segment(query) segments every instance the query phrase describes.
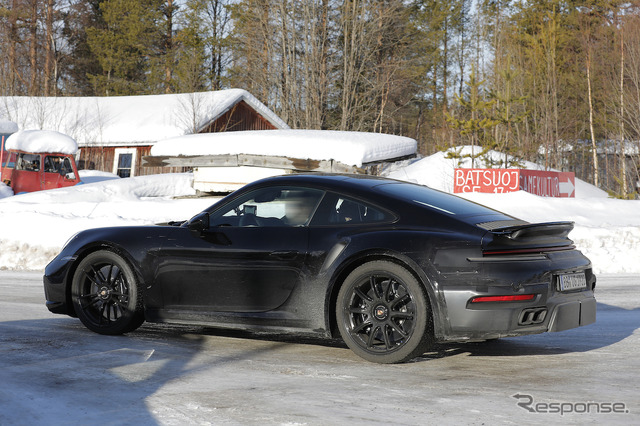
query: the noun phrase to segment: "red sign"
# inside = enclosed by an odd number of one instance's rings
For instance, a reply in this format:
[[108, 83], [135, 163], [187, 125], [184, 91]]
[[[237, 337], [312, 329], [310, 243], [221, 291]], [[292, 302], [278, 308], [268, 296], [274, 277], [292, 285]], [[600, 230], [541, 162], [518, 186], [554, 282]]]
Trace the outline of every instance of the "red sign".
[[497, 193], [512, 192], [523, 190], [539, 196], [552, 197], [575, 197], [575, 174], [571, 172], [559, 172], [518, 169], [455, 169], [454, 180], [454, 193], [478, 192], [489, 193]]

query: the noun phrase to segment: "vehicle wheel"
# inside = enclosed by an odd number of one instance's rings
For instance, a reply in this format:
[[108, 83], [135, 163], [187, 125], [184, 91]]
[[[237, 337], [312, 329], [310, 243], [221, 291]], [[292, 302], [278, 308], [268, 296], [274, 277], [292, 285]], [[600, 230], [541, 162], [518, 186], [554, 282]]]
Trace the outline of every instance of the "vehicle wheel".
[[111, 251], [98, 251], [91, 254], [81, 261], [73, 277], [72, 286], [72, 300], [77, 315], [85, 326], [89, 329], [100, 334], [115, 335], [122, 334], [137, 329], [144, 321], [142, 301], [135, 275], [131, 267], [122, 257]]
[[380, 363], [398, 363], [407, 361], [424, 353], [433, 342], [432, 319], [430, 307], [424, 290], [415, 277], [404, 267], [388, 261], [374, 261], [362, 265], [349, 274], [338, 293], [336, 308], [338, 327], [344, 341], [357, 355], [369, 361]]

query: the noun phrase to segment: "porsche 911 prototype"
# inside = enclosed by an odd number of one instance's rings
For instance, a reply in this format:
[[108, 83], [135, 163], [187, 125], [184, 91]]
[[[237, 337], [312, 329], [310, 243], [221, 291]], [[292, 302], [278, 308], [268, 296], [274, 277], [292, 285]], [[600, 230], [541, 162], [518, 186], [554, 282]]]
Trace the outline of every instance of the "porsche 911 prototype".
[[74, 236], [45, 270], [44, 283], [47, 307], [51, 312], [78, 317], [87, 328], [100, 334], [115, 335], [133, 331], [144, 322], [174, 323], [342, 338], [348, 347], [365, 360], [382, 363], [404, 362], [421, 355], [437, 342], [467, 342], [566, 330], [594, 323], [596, 314], [595, 279], [590, 262], [567, 237], [573, 226], [572, 222], [529, 223], [446, 193], [415, 184], [376, 177], [354, 175], [294, 174], [256, 181], [227, 196], [190, 220], [159, 225], [102, 228], [83, 231]]

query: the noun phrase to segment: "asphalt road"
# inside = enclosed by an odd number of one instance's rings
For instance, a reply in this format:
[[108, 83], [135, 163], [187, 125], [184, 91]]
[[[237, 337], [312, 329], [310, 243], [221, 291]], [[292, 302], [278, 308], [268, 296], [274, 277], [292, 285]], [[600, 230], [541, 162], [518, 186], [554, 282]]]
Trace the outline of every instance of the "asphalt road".
[[361, 360], [338, 342], [230, 332], [200, 327], [184, 327], [147, 324], [127, 336], [110, 337], [97, 335], [85, 329], [78, 320], [49, 313], [45, 308], [40, 274], [0, 271], [0, 425], [151, 424], [175, 425], [192, 424], [430, 424], [640, 424], [640, 275], [612, 275], [598, 277], [598, 316], [596, 324], [569, 331], [480, 343], [440, 346], [410, 363], [399, 365], [377, 365]]

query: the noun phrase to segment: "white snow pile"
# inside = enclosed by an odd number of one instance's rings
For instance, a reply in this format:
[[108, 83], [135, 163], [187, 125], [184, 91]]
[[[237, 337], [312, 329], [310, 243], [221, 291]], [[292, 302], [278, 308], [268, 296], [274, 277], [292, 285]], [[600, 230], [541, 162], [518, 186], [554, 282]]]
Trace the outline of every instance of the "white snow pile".
[[261, 131], [240, 131], [189, 135], [163, 140], [154, 145], [151, 150], [151, 156], [190, 156], [246, 154], [278, 156], [318, 160], [333, 160], [349, 165], [361, 166], [366, 163], [374, 162], [414, 155], [417, 149], [417, 141], [406, 137], [376, 133], [317, 130], [263, 130]]
[[18, 127], [17, 124], [11, 121], [1, 118], [0, 119], [0, 134], [8, 134], [13, 133], [18, 131]]
[[[623, 273], [640, 273], [640, 201], [609, 199], [607, 193], [594, 186], [576, 178], [575, 198], [550, 198], [537, 196], [524, 191], [500, 194], [473, 193], [455, 194], [530, 222], [575, 221], [575, 227], [570, 236], [578, 248], [590, 258], [597, 272]], [[449, 193], [453, 192], [454, 168], [471, 167], [471, 158], [465, 158], [461, 160], [447, 158], [447, 152], [440, 152], [408, 164], [392, 166], [383, 172], [387, 177], [423, 184]], [[489, 159], [495, 163], [504, 159], [504, 154], [492, 151], [487, 154]], [[528, 162], [520, 162], [519, 168], [542, 170], [541, 166]], [[470, 146], [453, 149], [463, 155], [469, 155], [472, 151]], [[486, 164], [476, 161], [475, 168], [482, 168]]]
[[14, 194], [12, 188], [6, 185], [5, 183], [1, 182], [0, 183], [0, 199], [7, 197], [13, 196]]
[[79, 170], [78, 172], [82, 181], [86, 184], [87, 183], [92, 183], [99, 182], [107, 180], [120, 179], [120, 177], [113, 173], [95, 170]]
[[[193, 174], [172, 174], [116, 179], [114, 175], [94, 172], [80, 171], [82, 177], [93, 175], [96, 179], [109, 178], [113, 179], [71, 187], [14, 196], [0, 199], [0, 269], [21, 269], [40, 270], [58, 253], [65, 241], [80, 230], [104, 226], [149, 224], [189, 218], [216, 201], [209, 198], [174, 199], [173, 197], [195, 194], [192, 185]], [[577, 224], [570, 236], [578, 248], [592, 260], [596, 273], [640, 273], [640, 201], [608, 199], [605, 193], [584, 182], [576, 180], [576, 198], [544, 198], [524, 192], [497, 194], [463, 194], [464, 197], [530, 222], [573, 221]], [[441, 190], [450, 191], [453, 169], [458, 165], [441, 153], [385, 171], [391, 177], [424, 183]], [[0, 194], [11, 189], [0, 186]], [[538, 167], [529, 163], [525, 167]]]
[[213, 203], [212, 199], [173, 199], [173, 197], [195, 195], [192, 185], [192, 173], [134, 177], [126, 179], [113, 179], [100, 182], [31, 193], [0, 199], [0, 269], [41, 270], [56, 255], [67, 240], [75, 233], [85, 229], [108, 226], [140, 225], [187, 219]]
[[56, 153], [69, 154], [73, 155], [77, 153], [78, 149], [78, 145], [74, 139], [64, 134], [55, 131], [45, 130], [24, 130], [14, 133], [8, 137], [5, 144], [6, 150], [17, 150], [35, 153]]
[[229, 89], [217, 91], [191, 93], [137, 96], [91, 97], [28, 97], [14, 96], [0, 97], [0, 114], [15, 122], [23, 129], [40, 129], [55, 130], [73, 137], [81, 147], [95, 144], [110, 145], [147, 145], [166, 138], [197, 132], [212, 121], [216, 120], [238, 103], [243, 101], [257, 111], [268, 121], [277, 128], [290, 128], [287, 124], [261, 102], [247, 91], [240, 89]]

